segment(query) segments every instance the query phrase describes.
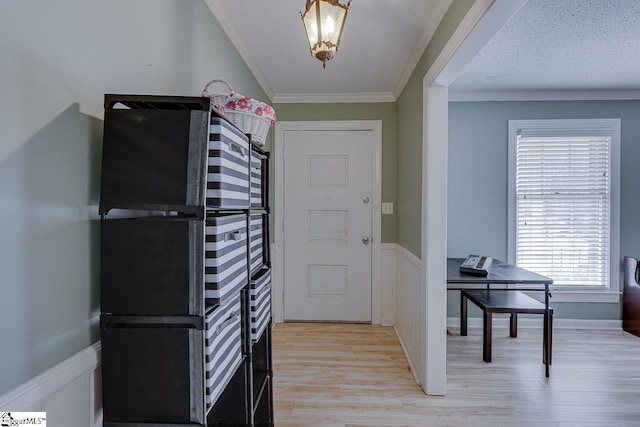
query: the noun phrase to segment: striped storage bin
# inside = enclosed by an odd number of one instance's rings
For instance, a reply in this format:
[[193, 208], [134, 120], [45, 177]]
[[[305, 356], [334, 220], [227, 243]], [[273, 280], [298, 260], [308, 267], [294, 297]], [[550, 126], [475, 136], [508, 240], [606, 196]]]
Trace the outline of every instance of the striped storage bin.
[[208, 304], [223, 304], [231, 297], [235, 297], [239, 291], [247, 282], [247, 230], [246, 215], [239, 214], [216, 215], [212, 214], [207, 216], [205, 227], [205, 297]]
[[263, 225], [262, 214], [252, 214], [250, 217], [250, 261], [251, 273], [256, 272], [263, 264]]
[[264, 268], [253, 276], [250, 285], [250, 300], [251, 322], [251, 334], [252, 342], [257, 342], [265, 328], [269, 322], [271, 315], [271, 289], [270, 268]]
[[224, 119], [212, 116], [209, 131], [207, 179], [206, 201], [208, 206], [229, 208], [248, 207], [250, 202], [249, 175], [250, 150], [248, 137]]
[[258, 207], [263, 206], [262, 199], [262, 156], [257, 152], [252, 150], [251, 155], [251, 188], [250, 192], [251, 196], [251, 207]]
[[226, 305], [213, 307], [207, 312], [206, 319], [205, 354], [206, 378], [206, 400], [207, 410], [215, 403], [227, 385], [242, 361], [241, 303], [240, 293], [238, 292], [235, 297], [229, 300]]

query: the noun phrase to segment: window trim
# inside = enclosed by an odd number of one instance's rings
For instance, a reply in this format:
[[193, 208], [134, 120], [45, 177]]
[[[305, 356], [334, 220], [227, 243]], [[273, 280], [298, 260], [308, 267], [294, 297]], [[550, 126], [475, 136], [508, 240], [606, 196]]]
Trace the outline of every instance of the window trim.
[[516, 176], [516, 148], [518, 132], [522, 129], [562, 134], [569, 132], [576, 135], [585, 135], [591, 132], [596, 132], [601, 135], [605, 133], [611, 137], [611, 154], [610, 163], [611, 185], [610, 238], [610, 267], [609, 288], [603, 288], [564, 286], [550, 286], [554, 293], [556, 302], [598, 302], [615, 303], [619, 302], [621, 277], [620, 272], [621, 261], [620, 256], [620, 137], [621, 119], [550, 119], [548, 120], [508, 120], [508, 210], [507, 214], [508, 226], [507, 238], [508, 262], [515, 263], [515, 256], [516, 242], [515, 236], [516, 222], [516, 188], [515, 184]]

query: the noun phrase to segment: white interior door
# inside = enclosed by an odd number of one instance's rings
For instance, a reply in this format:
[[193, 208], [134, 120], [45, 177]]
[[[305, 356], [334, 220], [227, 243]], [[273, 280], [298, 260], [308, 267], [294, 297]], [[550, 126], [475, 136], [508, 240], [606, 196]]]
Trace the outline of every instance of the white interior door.
[[301, 130], [288, 131], [284, 146], [284, 320], [371, 322], [372, 203], [373, 157], [374, 136], [371, 130], [348, 131], [342, 130]]

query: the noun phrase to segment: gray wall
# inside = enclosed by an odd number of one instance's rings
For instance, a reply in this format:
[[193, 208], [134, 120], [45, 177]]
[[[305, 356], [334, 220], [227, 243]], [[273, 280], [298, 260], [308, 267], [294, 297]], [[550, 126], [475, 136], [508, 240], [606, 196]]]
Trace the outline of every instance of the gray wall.
[[[241, 93], [264, 100], [266, 96], [204, 3], [199, 0], [112, 0], [104, 2], [81, 0], [38, 1], [34, 0], [2, 0], [0, 4], [0, 301], [0, 338], [3, 344], [0, 360], [0, 395], [80, 351], [99, 339], [99, 232], [97, 220], [102, 133], [103, 99], [105, 92], [122, 93], [198, 95], [207, 81], [215, 77], [228, 79]], [[211, 92], [224, 92], [223, 87], [215, 86]]]
[[[450, 102], [449, 107], [448, 219], [448, 257], [464, 257], [471, 253], [491, 254], [503, 260], [507, 259], [507, 121], [517, 119], [566, 119], [621, 118], [621, 218], [620, 255], [640, 256], [640, 227], [637, 220], [640, 216], [640, 198], [637, 193], [640, 179], [640, 101], [569, 101], [539, 102]], [[584, 319], [621, 319], [621, 304], [597, 303], [553, 303], [557, 317]], [[451, 294], [449, 300], [449, 316], [458, 316], [458, 298]], [[481, 194], [473, 193], [474, 188], [485, 188]]]

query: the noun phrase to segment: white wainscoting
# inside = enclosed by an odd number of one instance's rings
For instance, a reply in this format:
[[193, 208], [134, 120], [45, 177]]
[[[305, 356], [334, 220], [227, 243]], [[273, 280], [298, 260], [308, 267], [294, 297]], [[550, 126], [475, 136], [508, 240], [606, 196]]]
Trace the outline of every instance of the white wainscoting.
[[5, 394], [0, 397], [0, 411], [46, 411], [47, 425], [54, 426], [77, 427], [102, 427], [101, 368], [100, 341]]
[[426, 333], [426, 326], [421, 320], [421, 303], [424, 299], [424, 293], [421, 283], [421, 260], [401, 246], [397, 244], [396, 267], [395, 300], [395, 329], [417, 384], [421, 384], [422, 375], [420, 362], [424, 357], [423, 351], [425, 347]]
[[381, 280], [380, 321], [381, 325], [388, 326], [393, 326], [396, 322], [395, 315], [396, 303], [395, 286], [397, 279], [397, 251], [395, 243], [384, 243], [380, 245], [380, 255], [381, 263], [380, 274]]

